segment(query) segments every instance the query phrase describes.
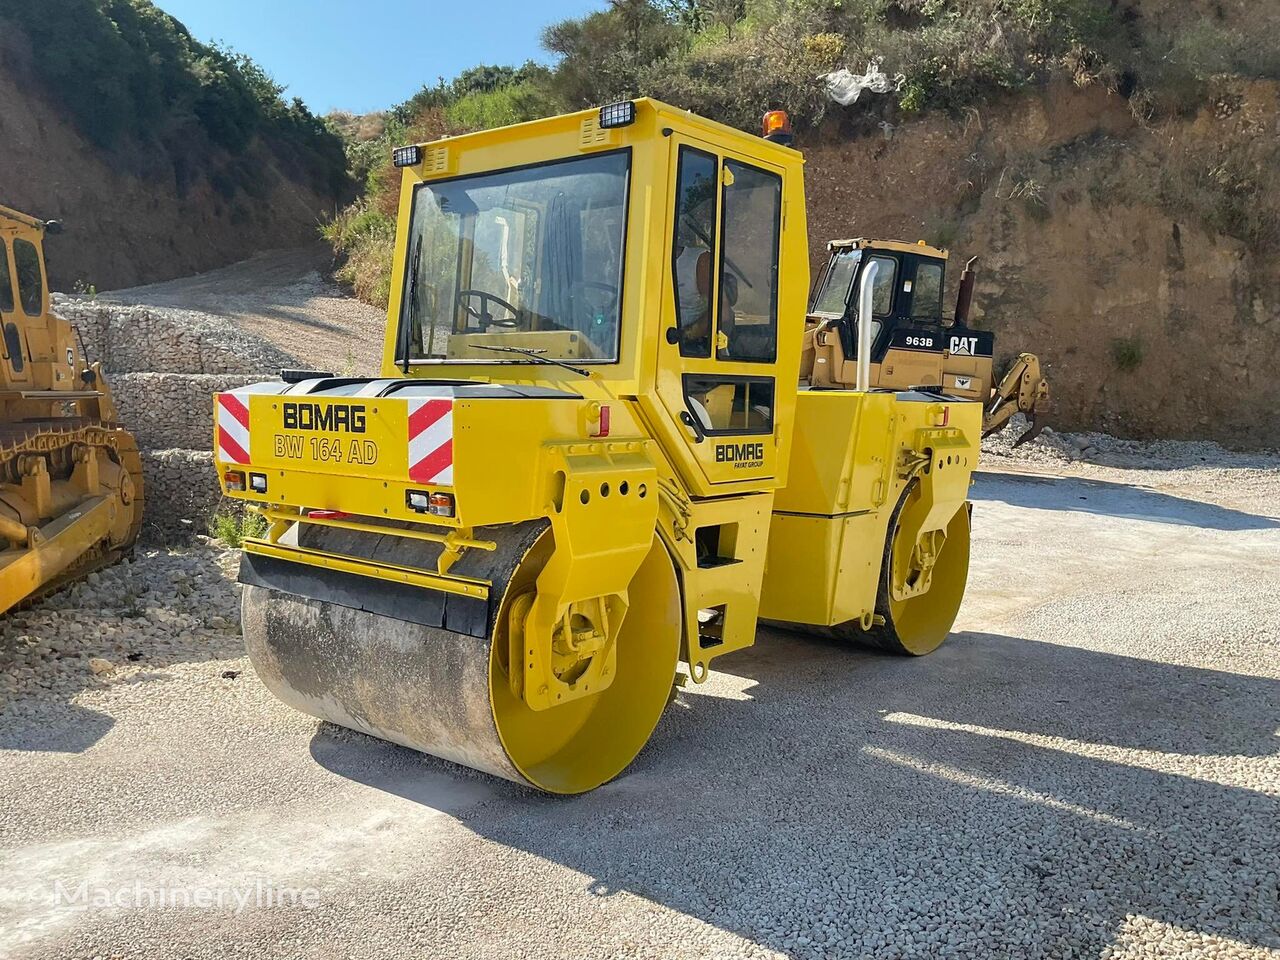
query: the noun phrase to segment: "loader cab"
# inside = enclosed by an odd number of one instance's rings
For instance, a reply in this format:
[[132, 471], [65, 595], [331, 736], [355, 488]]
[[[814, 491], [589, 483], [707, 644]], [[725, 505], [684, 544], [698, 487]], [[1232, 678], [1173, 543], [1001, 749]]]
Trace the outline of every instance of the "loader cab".
[[943, 330], [949, 325], [942, 312], [947, 252], [921, 243], [914, 245], [893, 241], [857, 239], [829, 242], [830, 257], [811, 299], [808, 315], [810, 323], [828, 322], [839, 333], [846, 358], [857, 358], [857, 298], [862, 274], [870, 262], [878, 265], [873, 292], [872, 363], [881, 363], [891, 348], [936, 352], [945, 349]]
[[384, 374], [442, 380], [538, 383], [574, 397], [624, 398], [630, 412], [658, 439], [685, 483], [700, 496], [775, 488], [784, 482], [794, 397], [777, 385], [795, 383], [808, 276], [799, 152], [645, 98], [540, 121], [403, 148], [396, 155], [404, 174]]
[[870, 370], [870, 385], [878, 389], [922, 389], [970, 399], [985, 400], [990, 387], [994, 334], [968, 327], [958, 304], [956, 314], [945, 315], [943, 301], [948, 252], [925, 244], [886, 240], [852, 239], [829, 242], [830, 256], [811, 297], [807, 318], [802, 372], [810, 384], [819, 388], [848, 387], [854, 383], [858, 343], [858, 300], [862, 279], [869, 264], [877, 264], [873, 293]]

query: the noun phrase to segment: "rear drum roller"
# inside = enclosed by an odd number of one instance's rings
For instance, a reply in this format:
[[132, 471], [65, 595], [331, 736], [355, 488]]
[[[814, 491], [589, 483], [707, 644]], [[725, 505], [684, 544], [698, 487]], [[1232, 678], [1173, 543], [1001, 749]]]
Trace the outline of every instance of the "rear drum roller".
[[600, 693], [537, 712], [512, 693], [507, 676], [507, 613], [516, 598], [532, 589], [554, 546], [549, 528], [524, 524], [483, 532], [499, 543], [498, 550], [477, 558], [492, 567], [484, 577], [492, 582], [489, 628], [483, 639], [258, 586], [243, 587], [243, 626], [247, 649], [261, 679], [283, 702], [315, 717], [550, 792], [569, 794], [591, 790], [621, 773], [644, 747], [666, 705], [674, 680], [681, 628], [678, 587], [672, 562], [657, 539], [629, 587], [629, 608], [617, 641], [617, 674], [611, 685]]
[[853, 630], [859, 642], [895, 653], [918, 656], [931, 653], [944, 641], [954, 623], [964, 596], [970, 558], [970, 506], [965, 502], [947, 525], [945, 542], [932, 568], [929, 589], [922, 594], [900, 600], [891, 596], [896, 566], [907, 562], [925, 514], [918, 480], [904, 491], [891, 519], [882, 560], [875, 612], [884, 621], [868, 630]]
[[966, 502], [949, 522], [945, 543], [932, 567], [930, 588], [924, 593], [901, 600], [894, 599], [891, 591], [896, 566], [908, 561], [925, 513], [917, 482], [913, 482], [903, 493], [891, 517], [882, 558], [875, 609], [876, 617], [884, 621], [865, 630], [857, 620], [828, 627], [803, 627], [807, 632], [834, 637], [898, 654], [921, 656], [932, 652], [944, 641], [954, 622], [964, 595], [969, 563], [970, 539], [970, 509]]

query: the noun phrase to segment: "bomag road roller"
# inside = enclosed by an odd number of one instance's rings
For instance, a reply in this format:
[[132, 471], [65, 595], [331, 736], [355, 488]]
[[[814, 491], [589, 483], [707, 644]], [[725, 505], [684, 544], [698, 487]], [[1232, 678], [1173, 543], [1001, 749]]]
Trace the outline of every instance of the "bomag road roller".
[[862, 389], [814, 389], [798, 379], [809, 277], [801, 153], [645, 99], [395, 150], [403, 181], [382, 376], [368, 380], [302, 371], [216, 396], [216, 458], [225, 495], [256, 504], [270, 527], [242, 551], [243, 631], [260, 679], [284, 702], [313, 716], [554, 793], [586, 792], [620, 773], [646, 744], [678, 681], [703, 682], [714, 659], [752, 645], [760, 618], [911, 654], [928, 653], [945, 638], [960, 604], [968, 568], [970, 520], [967, 493], [978, 452], [982, 403], [915, 391]]
[[943, 291], [948, 252], [925, 244], [861, 238], [828, 242], [829, 258], [809, 303], [801, 371], [816, 386], [854, 386], [857, 366], [857, 302], [863, 273], [872, 262], [878, 266], [872, 298], [871, 343], [871, 383], [874, 388], [918, 389], [978, 400], [984, 403], [983, 437], [1002, 429], [1017, 412], [1025, 415], [1030, 424], [1013, 446], [1024, 444], [1042, 432], [1049, 403], [1049, 387], [1036, 354], [1021, 353], [996, 384], [993, 377], [994, 333], [971, 328], [968, 322], [976, 274], [976, 256], [967, 263], [961, 275], [954, 315], [943, 317]]
[[43, 248], [45, 235], [60, 231], [57, 221], [44, 222], [0, 205], [0, 457], [0, 613], [120, 557], [136, 540], [142, 521], [143, 489], [140, 458], [134, 437], [118, 424], [113, 397], [98, 364], [89, 365], [69, 323], [50, 312]]

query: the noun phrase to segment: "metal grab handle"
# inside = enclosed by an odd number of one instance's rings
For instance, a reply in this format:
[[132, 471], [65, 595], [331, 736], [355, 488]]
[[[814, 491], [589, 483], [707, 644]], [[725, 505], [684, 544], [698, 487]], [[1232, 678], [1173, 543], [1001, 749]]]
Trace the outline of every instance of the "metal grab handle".
[[871, 333], [873, 322], [874, 283], [880, 265], [872, 258], [864, 265], [859, 291], [859, 304], [857, 320], [857, 356], [855, 389], [859, 392], [869, 391], [870, 369]]

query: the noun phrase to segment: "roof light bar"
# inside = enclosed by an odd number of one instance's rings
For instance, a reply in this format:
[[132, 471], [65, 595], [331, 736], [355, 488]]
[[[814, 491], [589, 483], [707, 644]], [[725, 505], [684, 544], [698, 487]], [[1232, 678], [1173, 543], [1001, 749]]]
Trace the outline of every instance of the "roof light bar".
[[613, 128], [626, 126], [635, 122], [636, 116], [636, 104], [632, 101], [622, 101], [601, 107], [599, 113], [599, 127], [604, 128]]
[[395, 167], [405, 167], [418, 165], [422, 160], [422, 150], [420, 145], [411, 145], [394, 148], [392, 160]]

